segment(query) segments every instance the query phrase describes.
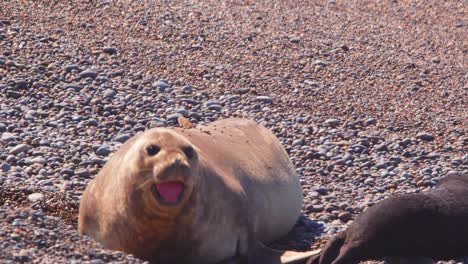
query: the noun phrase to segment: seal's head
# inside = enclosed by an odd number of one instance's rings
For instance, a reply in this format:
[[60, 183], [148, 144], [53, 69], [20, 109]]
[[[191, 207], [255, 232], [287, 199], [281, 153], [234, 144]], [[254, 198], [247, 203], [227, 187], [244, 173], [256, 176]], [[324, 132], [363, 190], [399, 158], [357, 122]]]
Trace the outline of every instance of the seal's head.
[[129, 198], [146, 204], [146, 208], [152, 208], [159, 213], [173, 210], [181, 208], [190, 197], [193, 189], [197, 180], [198, 170], [198, 149], [188, 139], [172, 130], [159, 128], [150, 130], [142, 134], [136, 141], [124, 157], [125, 164], [129, 164], [130, 167], [125, 169], [125, 177], [131, 177], [133, 181], [125, 181], [132, 184], [127, 186]]

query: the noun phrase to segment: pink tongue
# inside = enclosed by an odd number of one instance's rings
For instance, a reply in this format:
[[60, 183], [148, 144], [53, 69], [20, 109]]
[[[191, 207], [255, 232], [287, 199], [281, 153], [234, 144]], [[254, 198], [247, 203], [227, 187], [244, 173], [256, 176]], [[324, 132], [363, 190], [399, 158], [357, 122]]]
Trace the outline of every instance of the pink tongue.
[[169, 182], [165, 182], [157, 184], [156, 185], [157, 190], [162, 197], [163, 198], [167, 201], [172, 203], [176, 203], [178, 200], [184, 188], [184, 186], [181, 182], [177, 181], [171, 181]]

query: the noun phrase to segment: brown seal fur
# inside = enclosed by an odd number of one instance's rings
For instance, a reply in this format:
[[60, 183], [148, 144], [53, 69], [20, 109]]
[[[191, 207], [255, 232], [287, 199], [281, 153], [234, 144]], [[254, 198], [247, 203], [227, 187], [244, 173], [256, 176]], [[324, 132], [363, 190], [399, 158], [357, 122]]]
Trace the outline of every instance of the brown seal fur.
[[[251, 121], [243, 119], [225, 119], [206, 126], [188, 129], [176, 128], [157, 128], [149, 130], [129, 140], [114, 154], [94, 180], [90, 182], [82, 197], [79, 214], [79, 232], [94, 238], [106, 247], [131, 253], [138, 257], [158, 263], [216, 263], [234, 257], [241, 263], [251, 263], [258, 242], [270, 242], [287, 233], [297, 220], [302, 204], [302, 192], [296, 172], [280, 142], [268, 129]], [[157, 198], [152, 189], [155, 183], [168, 180], [177, 180], [184, 183], [185, 189], [177, 204], [167, 205]], [[159, 152], [153, 156], [147, 153], [148, 146], [157, 146]]]
[[417, 194], [411, 194], [388, 198], [372, 207], [357, 217], [347, 230], [331, 239], [325, 246], [320, 256], [316, 257], [312, 263], [327, 264], [346, 264], [357, 263], [362, 260], [377, 259], [384, 257], [409, 258], [420, 257], [439, 259], [452, 259], [468, 255], [468, 174], [455, 174], [443, 178], [437, 188]]

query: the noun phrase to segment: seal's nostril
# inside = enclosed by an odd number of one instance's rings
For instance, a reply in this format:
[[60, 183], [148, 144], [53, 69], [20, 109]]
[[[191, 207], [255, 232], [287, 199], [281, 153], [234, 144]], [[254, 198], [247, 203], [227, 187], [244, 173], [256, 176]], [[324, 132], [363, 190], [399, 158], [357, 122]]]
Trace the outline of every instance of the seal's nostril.
[[184, 153], [188, 159], [192, 159], [195, 155], [195, 149], [194, 151], [193, 147], [189, 146], [185, 147], [184, 146], [183, 151]]

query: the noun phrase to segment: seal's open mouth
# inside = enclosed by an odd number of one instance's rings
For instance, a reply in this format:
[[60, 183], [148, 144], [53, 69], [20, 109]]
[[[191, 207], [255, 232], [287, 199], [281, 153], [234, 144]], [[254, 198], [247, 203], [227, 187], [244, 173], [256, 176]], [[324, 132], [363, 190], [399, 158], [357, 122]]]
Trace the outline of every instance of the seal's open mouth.
[[173, 205], [179, 203], [184, 191], [185, 187], [182, 181], [167, 181], [166, 182], [162, 182], [154, 184], [152, 187], [153, 194], [160, 200], [166, 204]]

